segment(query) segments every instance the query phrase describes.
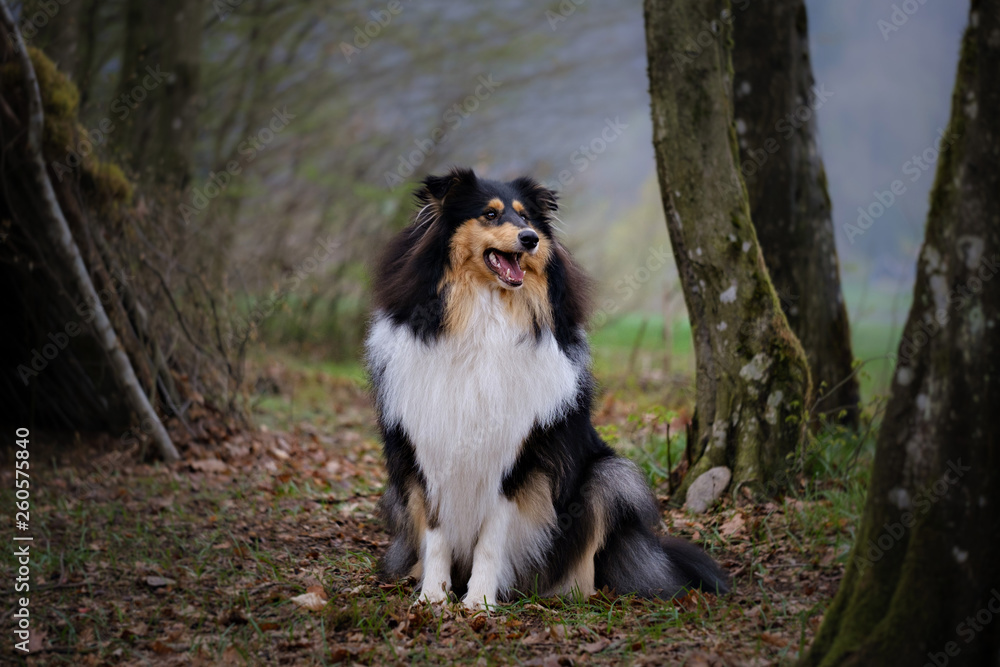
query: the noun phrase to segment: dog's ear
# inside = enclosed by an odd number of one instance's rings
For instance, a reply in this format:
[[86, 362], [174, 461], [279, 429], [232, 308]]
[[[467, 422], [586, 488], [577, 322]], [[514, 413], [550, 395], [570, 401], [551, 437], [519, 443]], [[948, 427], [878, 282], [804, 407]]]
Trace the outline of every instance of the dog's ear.
[[557, 193], [543, 186], [533, 179], [528, 177], [522, 177], [517, 179], [512, 183], [523, 195], [528, 201], [529, 207], [532, 207], [546, 217], [558, 210], [558, 197]]
[[425, 203], [442, 202], [452, 192], [459, 188], [467, 188], [473, 186], [477, 183], [477, 177], [471, 169], [463, 168], [454, 168], [443, 176], [429, 176], [422, 182], [422, 186], [416, 193], [417, 199]]

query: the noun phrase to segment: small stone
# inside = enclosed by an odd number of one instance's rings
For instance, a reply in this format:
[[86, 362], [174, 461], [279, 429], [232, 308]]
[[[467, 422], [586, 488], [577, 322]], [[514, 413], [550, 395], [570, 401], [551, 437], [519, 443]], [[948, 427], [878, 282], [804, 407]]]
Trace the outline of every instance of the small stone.
[[158, 576], [149, 576], [145, 578], [145, 583], [152, 588], [157, 588], [175, 585], [176, 581], [172, 579]]
[[704, 513], [722, 494], [731, 480], [731, 471], [726, 466], [719, 466], [710, 469], [697, 478], [688, 489], [684, 507], [693, 513], [698, 514]]

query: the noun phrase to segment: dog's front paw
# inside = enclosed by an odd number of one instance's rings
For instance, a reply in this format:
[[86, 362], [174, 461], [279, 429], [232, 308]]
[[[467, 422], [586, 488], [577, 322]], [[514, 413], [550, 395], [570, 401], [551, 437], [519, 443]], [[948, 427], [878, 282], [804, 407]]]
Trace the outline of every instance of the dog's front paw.
[[495, 596], [487, 595], [483, 593], [473, 593], [471, 590], [462, 600], [463, 605], [469, 610], [476, 610], [489, 609], [495, 607], [497, 603]]
[[442, 604], [448, 602], [449, 596], [445, 585], [443, 584], [436, 586], [429, 586], [421, 589], [418, 600], [425, 601], [431, 604]]

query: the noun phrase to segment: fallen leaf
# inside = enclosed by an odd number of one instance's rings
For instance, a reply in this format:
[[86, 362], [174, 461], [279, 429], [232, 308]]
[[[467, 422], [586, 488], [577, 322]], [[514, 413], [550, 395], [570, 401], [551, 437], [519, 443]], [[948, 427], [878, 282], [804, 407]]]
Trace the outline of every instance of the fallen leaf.
[[548, 637], [547, 633], [544, 633], [540, 631], [537, 631], [530, 634], [522, 639], [522, 643], [526, 645], [531, 645], [541, 643], [547, 641]]
[[221, 664], [226, 665], [241, 665], [245, 664], [239, 650], [234, 646], [229, 646], [224, 650], [222, 655]]
[[192, 470], [203, 472], [222, 473], [228, 471], [228, 466], [223, 462], [216, 458], [209, 458], [201, 460], [193, 461], [189, 464]]
[[30, 633], [28, 647], [28, 653], [34, 653], [42, 650], [46, 634], [43, 630], [36, 629]]
[[299, 606], [312, 611], [321, 611], [328, 601], [322, 596], [314, 592], [308, 592], [291, 598], [291, 602], [292, 602]]
[[150, 647], [155, 653], [162, 654], [172, 653], [173, 649], [158, 640], [152, 643]]
[[323, 587], [317, 584], [312, 585], [308, 586], [306, 592], [309, 593], [313, 593], [321, 597], [325, 601], [329, 599]]
[[745, 525], [745, 521], [741, 513], [736, 513], [720, 527], [720, 534], [727, 537], [734, 535], [739, 532], [741, 532]]
[[697, 651], [689, 654], [683, 664], [686, 667], [711, 667], [710, 657], [701, 651]]
[[760, 635], [760, 639], [766, 643], [781, 648], [787, 646], [788, 640], [782, 637], [765, 632]]
[[591, 654], [596, 654], [603, 650], [610, 645], [610, 641], [605, 638], [600, 638], [593, 642], [582, 645], [581, 647], [584, 652]]
[[141, 621], [140, 621], [128, 627], [123, 629], [121, 633], [121, 637], [127, 639], [131, 636], [136, 637], [144, 637], [148, 632], [148, 625]]

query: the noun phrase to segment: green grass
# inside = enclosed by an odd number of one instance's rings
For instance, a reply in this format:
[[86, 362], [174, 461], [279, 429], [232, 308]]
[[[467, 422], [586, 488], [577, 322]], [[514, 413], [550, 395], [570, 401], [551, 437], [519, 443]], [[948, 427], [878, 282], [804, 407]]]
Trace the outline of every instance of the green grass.
[[[591, 332], [591, 342], [595, 373], [599, 379], [619, 385], [645, 369], [662, 368], [668, 360], [670, 372], [693, 377], [695, 366], [690, 326], [686, 319], [677, 320], [671, 324], [672, 335], [669, 353], [663, 336], [664, 326], [663, 318], [658, 315], [629, 314], [612, 320]], [[901, 331], [901, 326], [893, 326], [889, 321], [866, 320], [852, 324], [852, 345], [855, 358], [865, 363], [858, 375], [863, 403], [887, 392], [893, 363], [886, 356], [895, 353]]]
[[653, 366], [664, 368], [667, 360], [672, 373], [694, 374], [693, 346], [689, 324], [686, 319], [673, 322], [670, 328], [671, 335], [669, 351], [664, 336], [664, 322], [662, 316], [633, 313], [609, 320], [606, 324], [591, 331], [590, 338], [595, 374], [604, 378], [620, 377], [624, 374]]

